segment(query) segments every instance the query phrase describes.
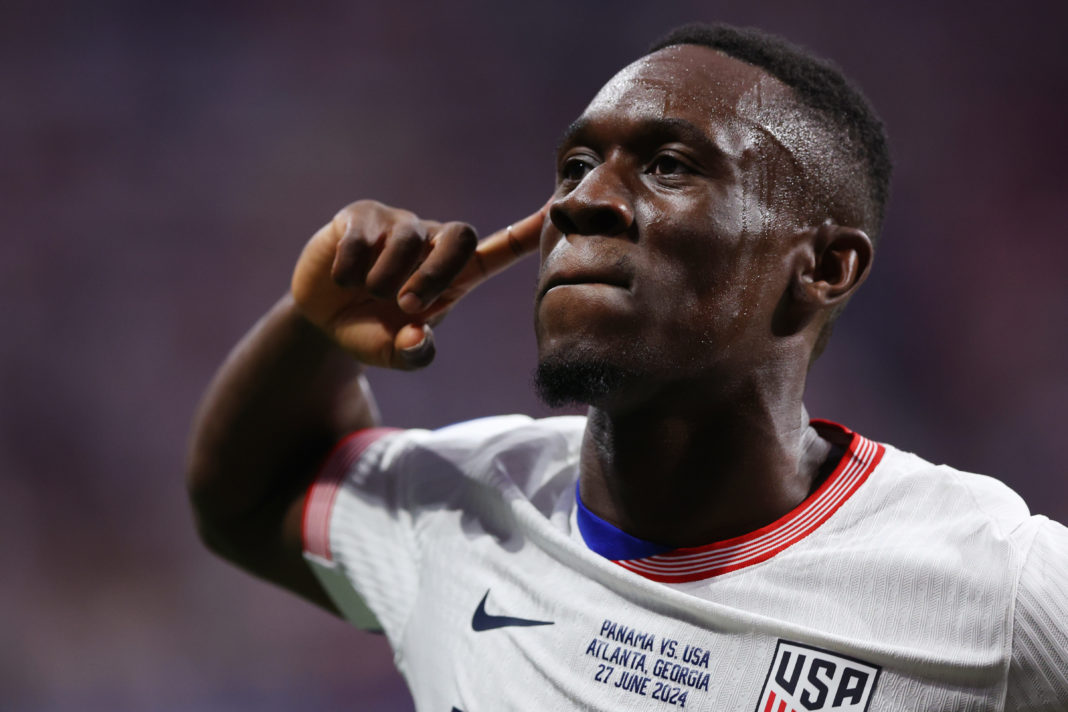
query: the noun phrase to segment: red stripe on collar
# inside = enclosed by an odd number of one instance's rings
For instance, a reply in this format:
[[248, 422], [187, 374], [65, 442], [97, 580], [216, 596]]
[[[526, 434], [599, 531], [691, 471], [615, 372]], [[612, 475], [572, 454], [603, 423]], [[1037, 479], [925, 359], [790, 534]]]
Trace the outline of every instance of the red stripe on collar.
[[862, 485], [881, 460], [885, 452], [885, 447], [830, 421], [814, 420], [814, 424], [835, 430], [852, 437], [848, 448], [837, 466], [820, 487], [795, 508], [774, 522], [747, 534], [701, 546], [682, 548], [644, 558], [614, 561], [624, 568], [652, 580], [667, 583], [682, 583], [695, 581], [741, 569], [767, 560], [805, 538], [830, 518]]

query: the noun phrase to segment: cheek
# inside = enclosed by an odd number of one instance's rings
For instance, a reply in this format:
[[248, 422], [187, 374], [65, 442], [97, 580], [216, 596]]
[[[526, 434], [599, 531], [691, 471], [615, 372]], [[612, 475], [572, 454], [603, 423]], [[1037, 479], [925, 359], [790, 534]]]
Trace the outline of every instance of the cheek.
[[547, 217], [542, 229], [539, 240], [539, 277], [548, 256], [556, 246], [562, 237], [560, 233], [552, 224], [548, 217]]
[[677, 229], [673, 234], [681, 238], [648, 253], [651, 261], [649, 273], [656, 275], [653, 293], [643, 303], [651, 309], [661, 340], [679, 345], [680, 354], [687, 352], [707, 354], [708, 347], [715, 346], [718, 353], [751, 335], [768, 332], [780, 290], [775, 252], [769, 238], [728, 232], [733, 237], [723, 237], [724, 233], [716, 231], [683, 233]]
[[656, 276], [656, 282], [665, 292], [664, 297], [674, 297], [666, 300], [688, 311], [702, 308], [704, 303], [726, 293], [737, 277], [734, 271], [740, 261], [745, 261], [746, 242], [737, 206], [741, 199], [740, 191], [726, 192], [696, 206], [691, 201], [681, 200], [666, 203], [661, 212], [649, 218], [645, 253], [651, 262], [649, 271]]

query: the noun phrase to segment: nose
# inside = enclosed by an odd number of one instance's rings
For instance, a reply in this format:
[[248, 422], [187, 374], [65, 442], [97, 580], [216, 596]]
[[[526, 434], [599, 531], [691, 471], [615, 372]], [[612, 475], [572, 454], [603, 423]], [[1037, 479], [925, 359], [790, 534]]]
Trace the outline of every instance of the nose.
[[626, 232], [633, 223], [633, 208], [628, 192], [619, 176], [614, 174], [609, 164], [602, 163], [584, 176], [580, 182], [573, 190], [557, 199], [550, 205], [549, 216], [555, 227], [564, 235], [574, 234], [612, 236]]

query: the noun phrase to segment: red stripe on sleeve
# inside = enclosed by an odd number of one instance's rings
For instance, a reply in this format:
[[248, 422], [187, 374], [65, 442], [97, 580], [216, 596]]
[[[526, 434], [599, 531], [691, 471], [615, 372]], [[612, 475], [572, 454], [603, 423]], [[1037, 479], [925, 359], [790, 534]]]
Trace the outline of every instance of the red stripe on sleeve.
[[339, 489], [354, 465], [371, 445], [382, 437], [399, 430], [394, 428], [369, 428], [354, 432], [337, 443], [325, 460], [316, 478], [307, 491], [302, 519], [304, 551], [332, 562], [329, 532], [331, 514]]

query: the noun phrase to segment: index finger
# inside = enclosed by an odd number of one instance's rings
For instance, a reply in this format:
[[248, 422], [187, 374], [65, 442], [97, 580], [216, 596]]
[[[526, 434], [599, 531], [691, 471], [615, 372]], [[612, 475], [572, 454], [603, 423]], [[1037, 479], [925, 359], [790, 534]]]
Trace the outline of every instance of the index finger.
[[466, 292], [492, 276], [502, 271], [529, 254], [537, 250], [539, 246], [542, 225], [549, 206], [548, 202], [536, 212], [503, 229], [492, 234], [479, 242], [470, 260], [454, 281], [453, 285]]

